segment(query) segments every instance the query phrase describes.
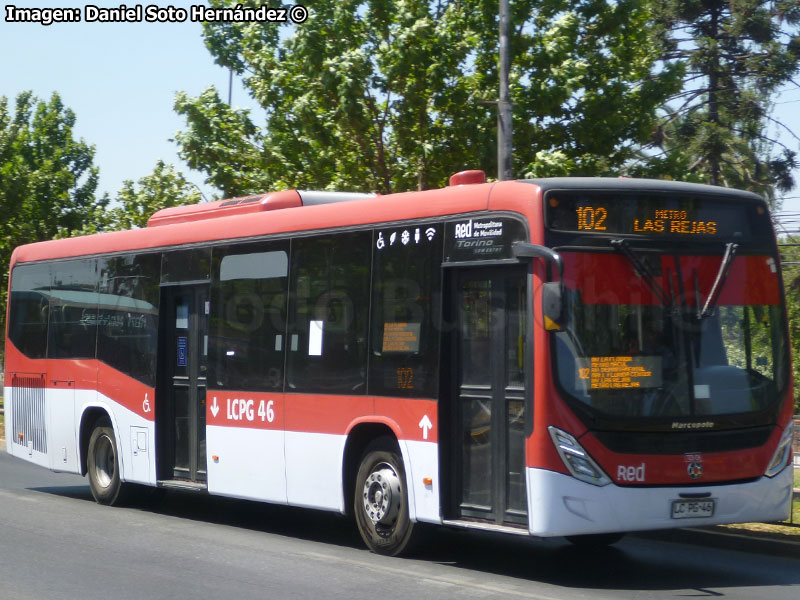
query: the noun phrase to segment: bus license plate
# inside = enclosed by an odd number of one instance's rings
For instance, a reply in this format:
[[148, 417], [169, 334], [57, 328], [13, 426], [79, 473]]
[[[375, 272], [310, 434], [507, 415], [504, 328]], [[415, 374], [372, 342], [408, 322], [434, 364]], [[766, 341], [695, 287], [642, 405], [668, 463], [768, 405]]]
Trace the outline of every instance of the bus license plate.
[[676, 519], [709, 517], [713, 516], [715, 507], [715, 499], [704, 499], [702, 500], [676, 500], [672, 502], [671, 513], [671, 518]]

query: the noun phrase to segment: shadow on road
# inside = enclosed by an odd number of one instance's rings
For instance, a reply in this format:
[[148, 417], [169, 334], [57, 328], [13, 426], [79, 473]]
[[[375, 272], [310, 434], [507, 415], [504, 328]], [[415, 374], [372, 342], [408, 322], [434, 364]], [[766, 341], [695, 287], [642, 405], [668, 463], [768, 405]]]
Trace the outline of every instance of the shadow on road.
[[[649, 536], [628, 536], [615, 546], [597, 549], [577, 547], [560, 538], [543, 540], [431, 527], [426, 527], [425, 540], [408, 560], [439, 564], [457, 570], [475, 571], [577, 589], [592, 589], [657, 591], [686, 590], [689, 596], [698, 597], [723, 595], [713, 589], [784, 585], [800, 585], [800, 556], [778, 556], [758, 553], [748, 546], [748, 541], [731, 537], [730, 547], [712, 547]], [[364, 548], [351, 519], [333, 513], [209, 496], [201, 493], [169, 491], [156, 506], [134, 505], [129, 508], [167, 516], [239, 528], [360, 550]], [[33, 491], [93, 502], [88, 486], [33, 487]], [[406, 559], [397, 559], [399, 568]]]

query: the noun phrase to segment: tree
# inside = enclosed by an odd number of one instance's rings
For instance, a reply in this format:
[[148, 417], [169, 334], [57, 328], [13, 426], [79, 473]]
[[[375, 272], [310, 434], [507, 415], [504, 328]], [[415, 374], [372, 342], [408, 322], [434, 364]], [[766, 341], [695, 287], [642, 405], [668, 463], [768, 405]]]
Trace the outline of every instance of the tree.
[[685, 68], [684, 87], [665, 104], [663, 119], [656, 131], [655, 142], [660, 151], [648, 167], [658, 173], [669, 173], [676, 177], [755, 191], [774, 201], [776, 192], [788, 191], [794, 184], [790, 171], [797, 166], [796, 151], [767, 136], [769, 125], [776, 123], [770, 114], [771, 102], [781, 85], [790, 80], [800, 69], [800, 4], [793, 0], [658, 0], [656, 14], [663, 27], [666, 44], [665, 61], [678, 61]]
[[107, 202], [106, 198], [96, 199], [95, 194], [98, 178], [98, 169], [93, 165], [94, 147], [84, 141], [73, 139], [73, 128], [76, 120], [75, 113], [64, 106], [58, 94], [54, 93], [48, 101], [39, 100], [30, 92], [23, 92], [17, 96], [13, 114], [9, 110], [7, 97], [0, 97], [0, 217], [3, 223], [3, 232], [0, 238], [0, 271], [2, 278], [0, 301], [0, 325], [4, 325], [9, 262], [12, 251], [17, 245], [50, 239], [59, 235], [68, 235], [82, 228], [87, 215], [102, 210]]
[[141, 177], [138, 181], [138, 186], [131, 180], [125, 180], [115, 200], [119, 205], [109, 211], [106, 230], [120, 230], [145, 227], [150, 216], [157, 211], [165, 208], [200, 202], [202, 196], [200, 190], [186, 180], [184, 176], [171, 165], [167, 165], [160, 159], [151, 174]]
[[[177, 135], [182, 158], [208, 175], [208, 181], [230, 196], [284, 187], [314, 187], [389, 192], [444, 185], [451, 173], [472, 166], [496, 173], [496, 109], [492, 104], [497, 96], [497, 0], [383, 0], [318, 0], [310, 4], [309, 20], [283, 31], [274, 24], [218, 22], [204, 23], [206, 43], [217, 63], [236, 72], [265, 111], [266, 127], [258, 127], [247, 112], [229, 108], [212, 87], [196, 99], [179, 93], [174, 108], [187, 119], [188, 130]], [[612, 173], [633, 156], [633, 149], [647, 139], [653, 129], [655, 109], [679, 86], [672, 65], [657, 70], [658, 53], [648, 19], [649, 0], [521, 0], [513, 4], [511, 46], [515, 136], [514, 160], [519, 175]], [[212, 1], [214, 7], [259, 3]]]
[[793, 245], [798, 242], [790, 236], [779, 240], [783, 270], [784, 287], [786, 295], [786, 304], [788, 316], [789, 334], [791, 344], [793, 387], [793, 394], [795, 405], [795, 415], [800, 414], [800, 363], [797, 359], [800, 354], [800, 247]]

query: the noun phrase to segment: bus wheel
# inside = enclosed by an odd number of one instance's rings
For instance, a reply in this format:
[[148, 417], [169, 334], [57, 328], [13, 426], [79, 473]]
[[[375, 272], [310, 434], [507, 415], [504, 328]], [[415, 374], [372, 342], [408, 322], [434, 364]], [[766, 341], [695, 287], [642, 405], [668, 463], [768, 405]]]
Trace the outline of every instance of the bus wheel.
[[356, 477], [354, 510], [359, 531], [367, 546], [375, 553], [393, 556], [398, 555], [406, 549], [414, 531], [414, 524], [409, 518], [406, 481], [403, 463], [396, 445], [386, 440], [375, 440], [365, 451]]
[[87, 458], [88, 476], [92, 495], [98, 503], [106, 505], [113, 505], [119, 502], [121, 498], [122, 485], [120, 474], [117, 446], [113, 430], [109, 422], [104, 419], [93, 430], [89, 441]]
[[591, 534], [570, 536], [566, 536], [566, 539], [572, 544], [579, 547], [594, 548], [604, 547], [612, 545], [619, 541], [624, 537], [625, 533], [606, 533], [604, 534]]

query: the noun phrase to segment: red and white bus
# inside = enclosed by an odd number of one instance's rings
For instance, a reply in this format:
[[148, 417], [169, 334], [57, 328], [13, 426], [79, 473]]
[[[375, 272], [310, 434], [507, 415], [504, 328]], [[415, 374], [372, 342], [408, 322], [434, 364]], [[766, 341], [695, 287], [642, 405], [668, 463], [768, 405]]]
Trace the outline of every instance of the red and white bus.
[[754, 194], [700, 185], [648, 180], [568, 178], [486, 183], [481, 171], [456, 174], [447, 188], [375, 197], [359, 194], [287, 191], [159, 211], [143, 229], [20, 246], [12, 257], [7, 324], [5, 395], [8, 452], [51, 470], [87, 474], [96, 501], [112, 505], [143, 486], [194, 489], [212, 494], [354, 514], [365, 543], [377, 553], [399, 554], [423, 523], [607, 543], [627, 531], [787, 518], [791, 492], [791, 393], [789, 344], [776, 241], [766, 204]]

